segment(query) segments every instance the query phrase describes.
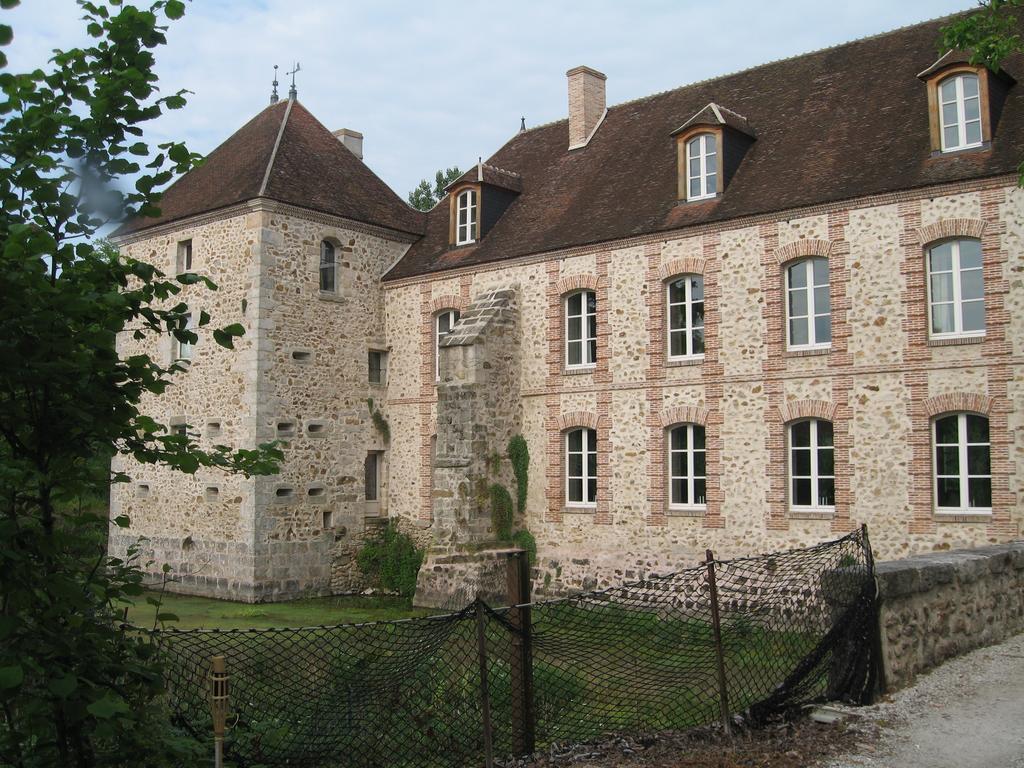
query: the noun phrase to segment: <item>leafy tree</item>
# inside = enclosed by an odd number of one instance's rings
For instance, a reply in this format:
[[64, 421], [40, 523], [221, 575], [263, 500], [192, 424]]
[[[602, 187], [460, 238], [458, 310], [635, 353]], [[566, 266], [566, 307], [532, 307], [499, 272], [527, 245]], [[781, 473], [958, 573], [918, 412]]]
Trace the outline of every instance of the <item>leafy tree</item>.
[[409, 193], [408, 198], [410, 205], [419, 210], [428, 211], [436, 205], [444, 196], [446, 187], [461, 176], [463, 172], [456, 166], [443, 171], [439, 169], [435, 175], [435, 181], [432, 188], [428, 179], [423, 179], [415, 189]]
[[[1019, 32], [1020, 28], [1017, 11], [1024, 6], [1024, 0], [986, 0], [977, 11], [969, 15], [959, 17], [942, 29], [941, 52], [954, 49], [970, 52], [971, 64], [983, 65], [993, 72], [998, 72], [1002, 63], [1012, 54], [1024, 53], [1024, 41]], [[1024, 162], [1018, 168], [1020, 185], [1024, 187]]]
[[[274, 472], [282, 454], [274, 447], [200, 449], [189, 435], [175, 434], [140, 411], [143, 399], [161, 394], [182, 367], [139, 354], [121, 357], [114, 342], [120, 332], [151, 344], [170, 334], [180, 341], [197, 342], [197, 333], [187, 328], [188, 307], [178, 297], [184, 285], [217, 287], [197, 274], [168, 275], [95, 242], [95, 234], [127, 216], [158, 212], [158, 188], [199, 161], [182, 143], [169, 142], [152, 149], [142, 138], [142, 124], [185, 104], [185, 92], [157, 95], [154, 49], [166, 42], [164, 21], [182, 17], [185, 5], [178, 0], [156, 0], [146, 7], [78, 0], [91, 43], [54, 54], [46, 69], [19, 74], [6, 71], [6, 58], [0, 59], [0, 312], [0, 602], [0, 765], [27, 768], [197, 764], [190, 741], [172, 731], [162, 708], [162, 670], [151, 641], [118, 625], [119, 608], [143, 592], [138, 550], [114, 559], [105, 554], [106, 514], [74, 504], [74, 499], [104, 495], [111, 480], [124, 481], [100, 458], [115, 451], [190, 474], [205, 466], [251, 475]], [[236, 323], [211, 331], [216, 341], [229, 348], [245, 329]], [[0, 45], [12, 40], [11, 26], [0, 25]], [[198, 326], [208, 326], [211, 318], [201, 311]], [[131, 521], [120, 516], [112, 525], [126, 527]], [[11, 8], [17, 0], [0, 0], [0, 7]]]

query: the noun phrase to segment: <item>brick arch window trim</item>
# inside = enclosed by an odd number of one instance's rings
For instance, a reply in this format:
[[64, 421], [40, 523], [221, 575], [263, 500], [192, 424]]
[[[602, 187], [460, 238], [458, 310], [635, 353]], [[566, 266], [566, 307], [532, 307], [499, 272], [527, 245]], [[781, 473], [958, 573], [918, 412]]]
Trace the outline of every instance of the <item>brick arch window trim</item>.
[[697, 406], [674, 406], [661, 411], [658, 417], [658, 423], [661, 429], [666, 429], [683, 424], [693, 424], [706, 427], [710, 413], [708, 408]]
[[429, 308], [430, 313], [433, 317], [444, 311], [455, 310], [461, 312], [465, 310], [469, 303], [467, 299], [457, 294], [446, 294], [434, 298], [430, 301]]
[[919, 242], [926, 250], [948, 239], [963, 238], [982, 239], [988, 224], [984, 220], [969, 218], [949, 218], [918, 228], [916, 232]]
[[830, 401], [806, 399], [791, 401], [780, 405], [778, 409], [781, 421], [787, 426], [793, 422], [805, 419], [818, 419], [835, 422], [838, 405]]
[[597, 292], [599, 285], [599, 279], [596, 275], [590, 274], [578, 274], [560, 278], [556, 284], [556, 293], [564, 299], [564, 298], [573, 293], [585, 290]]
[[783, 267], [794, 261], [815, 257], [829, 259], [833, 251], [834, 244], [831, 240], [809, 239], [801, 239], [786, 244], [776, 249], [773, 254], [777, 264]]
[[960, 413], [971, 413], [989, 417], [993, 413], [994, 399], [988, 396], [969, 392], [958, 391], [946, 393], [928, 398], [923, 403], [925, 412], [930, 420], [949, 414]]
[[671, 260], [662, 265], [659, 269], [658, 274], [660, 282], [668, 282], [684, 275], [692, 274], [704, 276], [706, 269], [706, 259], [702, 257], [679, 257]]
[[595, 413], [587, 411], [574, 411], [563, 414], [556, 417], [556, 424], [559, 432], [565, 432], [576, 428], [601, 429], [607, 428], [609, 420], [605, 417], [600, 417]]

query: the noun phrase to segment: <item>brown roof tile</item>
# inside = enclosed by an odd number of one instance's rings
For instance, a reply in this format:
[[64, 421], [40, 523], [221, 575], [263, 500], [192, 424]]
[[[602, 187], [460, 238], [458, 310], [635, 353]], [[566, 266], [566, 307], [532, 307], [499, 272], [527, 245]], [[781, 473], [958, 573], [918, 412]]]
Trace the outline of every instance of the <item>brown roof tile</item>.
[[[438, 205], [428, 214], [426, 234], [386, 276], [386, 280], [722, 220], [965, 179], [1012, 173], [1024, 154], [1024, 88], [1010, 88], [990, 149], [940, 157], [931, 156], [926, 88], [916, 76], [938, 59], [939, 28], [950, 21], [948, 17], [699, 83], [612, 107], [587, 147], [569, 153], [567, 120], [514, 135], [487, 163], [520, 174], [523, 191], [480, 243], [455, 249], [448, 245], [448, 206]], [[676, 199], [676, 147], [670, 133], [710, 102], [725, 105], [748, 120], [757, 136], [721, 198], [679, 205]], [[1017, 55], [1004, 68], [1019, 80], [1024, 76], [1024, 60]]]
[[[165, 191], [159, 204], [161, 216], [130, 220], [114, 234], [121, 236], [200, 213], [211, 211], [260, 197], [265, 175], [267, 183], [262, 197], [412, 234], [423, 233], [424, 215], [409, 206], [298, 102], [293, 102], [290, 111], [286, 100], [266, 108], [209, 154], [204, 164], [181, 177]], [[274, 149], [279, 133], [281, 137], [275, 154]], [[287, 112], [287, 120], [281, 133], [281, 125]]]

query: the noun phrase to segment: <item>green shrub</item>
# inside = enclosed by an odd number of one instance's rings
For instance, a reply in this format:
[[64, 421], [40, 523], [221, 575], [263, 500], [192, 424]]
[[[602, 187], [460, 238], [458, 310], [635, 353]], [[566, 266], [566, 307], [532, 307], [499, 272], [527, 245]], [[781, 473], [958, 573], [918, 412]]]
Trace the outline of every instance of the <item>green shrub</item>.
[[536, 541], [532, 534], [526, 529], [521, 529], [512, 534], [512, 542], [522, 549], [526, 551], [528, 556], [528, 561], [531, 566], [536, 563], [537, 551], [537, 546]]
[[390, 522], [377, 539], [367, 541], [357, 556], [357, 563], [362, 573], [386, 590], [395, 591], [404, 597], [411, 597], [415, 591], [417, 576], [424, 557], [423, 551], [417, 548], [411, 537], [399, 531], [395, 522]]
[[528, 446], [524, 438], [520, 435], [516, 435], [511, 438], [508, 448], [508, 456], [511, 462], [516, 482], [517, 508], [520, 515], [524, 513], [527, 499], [528, 485], [529, 453]]
[[500, 541], [510, 541], [512, 537], [513, 508], [511, 494], [500, 484], [495, 483], [489, 487], [492, 527], [496, 537]]
[[390, 443], [390, 429], [389, 424], [380, 410], [376, 408], [373, 398], [367, 398], [367, 403], [371, 419], [375, 427], [381, 435], [386, 443]]

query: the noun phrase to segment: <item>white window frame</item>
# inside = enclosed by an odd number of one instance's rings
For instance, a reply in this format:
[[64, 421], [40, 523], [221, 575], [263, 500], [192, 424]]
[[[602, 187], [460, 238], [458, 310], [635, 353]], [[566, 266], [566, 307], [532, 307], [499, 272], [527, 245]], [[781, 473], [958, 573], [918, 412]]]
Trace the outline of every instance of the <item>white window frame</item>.
[[[461, 316], [460, 310], [452, 308], [443, 310], [435, 314], [434, 325], [434, 330], [435, 342], [434, 346], [435, 354], [435, 383], [440, 381], [439, 359], [440, 355], [440, 346], [442, 339], [450, 333], [452, 328], [458, 323]], [[441, 320], [445, 317], [449, 318], [448, 330], [442, 333], [441, 328]]]
[[[338, 290], [337, 250], [337, 246], [326, 239], [320, 241], [320, 251], [318, 273], [318, 286], [321, 293], [330, 294], [336, 294]], [[330, 271], [332, 288], [324, 288], [324, 274]], [[326, 262], [325, 258], [328, 246], [330, 249], [331, 261]]]
[[[961, 72], [943, 79], [937, 85], [937, 92], [941, 148], [943, 152], [958, 151], [982, 146], [984, 141], [984, 129], [981, 96], [981, 82], [977, 73]], [[978, 119], [968, 121], [966, 117], [966, 101], [977, 99], [978, 105]], [[964, 81], [969, 78], [973, 78], [977, 83], [977, 96], [964, 97]], [[968, 143], [967, 138], [967, 124], [977, 122], [980, 139], [976, 142]], [[946, 123], [944, 106], [955, 103], [956, 109], [956, 123]], [[956, 125], [957, 131], [957, 145], [946, 145], [946, 128]], [[955, 84], [953, 100], [943, 101], [943, 85], [951, 81]]]
[[[704, 425], [689, 423], [683, 423], [674, 425], [666, 430], [666, 452], [668, 460], [667, 468], [669, 509], [682, 511], [687, 510], [706, 511], [707, 507], [706, 497], [707, 489], [707, 460], [706, 429]], [[689, 502], [683, 503], [674, 502], [672, 497], [674, 482], [678, 479], [685, 480]], [[673, 475], [673, 456], [680, 453], [686, 454], [687, 475]], [[673, 449], [673, 432], [680, 429], [686, 430], [686, 447], [682, 449]], [[695, 475], [695, 456], [698, 452], [704, 454], [705, 460], [705, 475]], [[697, 479], [703, 479], [705, 483], [705, 498], [703, 502], [695, 501], [695, 487]], [[702, 450], [694, 448], [694, 434], [697, 429], [705, 431], [705, 446]]]
[[[962, 275], [960, 245], [965, 240], [973, 240], [977, 242], [977, 238], [958, 238], [932, 244], [925, 253], [926, 266], [926, 287], [928, 299], [928, 308], [927, 319], [929, 338], [938, 340], [947, 339], [985, 337], [987, 328], [966, 331], [963, 329]], [[946, 270], [935, 272], [932, 268], [932, 250], [947, 244], [952, 246], [951, 268], [953, 293], [951, 301], [936, 302], [933, 297], [932, 288], [932, 274], [947, 274]], [[933, 329], [933, 312], [937, 303], [942, 304], [953, 304], [954, 330], [936, 333]], [[966, 271], [980, 271], [982, 275], [982, 290], [981, 299], [969, 299], [970, 303], [981, 301], [984, 315], [985, 298], [984, 263], [984, 251], [982, 251], [982, 265], [979, 269], [972, 267]]]
[[[702, 133], [691, 138], [686, 141], [686, 156], [687, 200], [697, 200], [710, 199], [716, 197], [718, 193], [718, 175], [721, 171], [721, 165], [718, 161], [718, 138], [716, 133]], [[698, 180], [701, 193], [697, 195], [691, 194], [691, 184], [694, 180]], [[699, 167], [697, 175], [691, 174], [691, 159], [699, 159]], [[715, 170], [709, 173], [707, 167], [707, 161], [710, 156], [716, 159]], [[713, 146], [708, 152], [709, 139]]]
[[[174, 347], [173, 352], [174, 362], [185, 362], [190, 363], [193, 361], [195, 352], [195, 344], [181, 341], [174, 337], [172, 337]], [[185, 329], [194, 332], [194, 319], [192, 313], [185, 314], [186, 320]]]
[[[827, 258], [818, 256], [799, 260], [786, 265], [785, 278], [785, 317], [787, 350], [804, 350], [827, 349], [831, 348], [831, 311], [832, 307], [831, 294], [831, 264]], [[791, 313], [790, 295], [801, 290], [806, 293], [807, 314], [795, 317]], [[802, 318], [808, 327], [808, 343], [795, 344], [792, 339], [792, 320]], [[830, 332], [828, 341], [818, 341], [815, 319], [828, 315], [830, 320]], [[829, 293], [829, 312], [819, 312], [816, 305], [815, 288], [826, 287]], [[813, 264], [819, 260], [825, 263], [827, 270], [827, 278], [824, 285], [815, 284]], [[798, 268], [805, 269], [805, 285], [801, 288], [793, 288], [791, 282], [792, 271]]]
[[[667, 359], [671, 361], [690, 360], [699, 360], [704, 358], [704, 351], [694, 353], [694, 334], [697, 329], [704, 331], [703, 313], [700, 327], [693, 325], [692, 320], [693, 305], [698, 304], [704, 306], [706, 299], [694, 300], [690, 281], [695, 279], [701, 282], [703, 297], [703, 276], [698, 274], [683, 274], [670, 279], [665, 285], [666, 305], [666, 351]], [[683, 328], [672, 328], [672, 309], [679, 306], [684, 307], [684, 316], [685, 322]], [[672, 336], [681, 333], [684, 339], [684, 353], [680, 355], [672, 355]], [[672, 286], [682, 281], [685, 285], [683, 302], [672, 302]]]
[[[584, 427], [577, 427], [566, 430], [563, 437], [564, 445], [564, 495], [566, 507], [571, 508], [592, 509], [596, 507], [597, 501], [597, 433], [595, 429]], [[570, 435], [576, 432], [581, 432], [582, 476], [570, 475], [570, 455], [576, 452], [570, 451]], [[571, 500], [570, 489], [570, 480], [582, 480], [582, 500]], [[589, 498], [590, 479], [594, 479], [595, 489], [594, 499]]]
[[193, 240], [189, 238], [177, 242], [176, 263], [176, 269], [179, 274], [192, 272], [193, 266]]
[[[835, 492], [835, 433], [834, 424], [826, 419], [806, 418], [787, 423], [787, 499], [790, 512], [812, 512], [835, 513], [835, 504], [822, 504], [818, 485], [822, 479], [831, 479], [833, 483], [833, 496]], [[794, 427], [802, 423], [810, 423], [810, 446], [800, 446], [799, 450], [810, 450], [810, 475], [794, 477], [793, 452], [794, 448], [792, 433]], [[811, 480], [811, 492], [812, 504], [808, 505], [796, 504], [794, 500], [793, 485], [795, 479], [807, 479]], [[820, 475], [818, 464], [819, 460], [818, 452], [820, 448], [828, 448], [832, 451], [833, 461], [833, 475]], [[829, 446], [819, 446], [818, 425], [823, 422], [828, 423], [833, 427], [833, 444]]]
[[[968, 443], [967, 417], [972, 416], [985, 419], [991, 428], [991, 420], [986, 414], [960, 412], [943, 414], [932, 419], [931, 426], [933, 497], [933, 508], [937, 515], [956, 514], [992, 515], [992, 507], [975, 507], [970, 505], [969, 490], [969, 479], [988, 478], [990, 486], [990, 498], [992, 476], [991, 431], [987, 442]], [[940, 447], [953, 447], [951, 443], [938, 443], [936, 430], [938, 422], [954, 416], [957, 418], [957, 441], [958, 471], [957, 475], [942, 475], [943, 478], [957, 477], [960, 487], [960, 504], [956, 507], [940, 507], [938, 486], [940, 477], [936, 451]], [[987, 475], [970, 474], [967, 459], [968, 448], [972, 446], [986, 446], [989, 450], [989, 471]]]
[[[563, 300], [564, 335], [565, 339], [563, 351], [566, 370], [584, 370], [596, 368], [597, 360], [597, 349], [596, 319], [597, 311], [595, 290], [584, 289], [567, 294]], [[570, 363], [570, 357], [569, 353], [570, 345], [577, 343], [581, 345], [580, 363]], [[580, 337], [575, 339], [570, 337], [570, 320], [574, 318], [580, 318]], [[571, 314], [570, 304], [572, 299], [580, 296], [580, 314]], [[594, 312], [589, 312], [588, 307], [589, 303], [588, 298], [589, 294], [594, 296]], [[590, 318], [594, 319], [594, 334], [590, 335]]]
[[[457, 195], [456, 204], [456, 245], [464, 245], [476, 242], [477, 236], [477, 191], [473, 189], [466, 189]], [[462, 223], [462, 214], [465, 210], [466, 214], [466, 222]]]

